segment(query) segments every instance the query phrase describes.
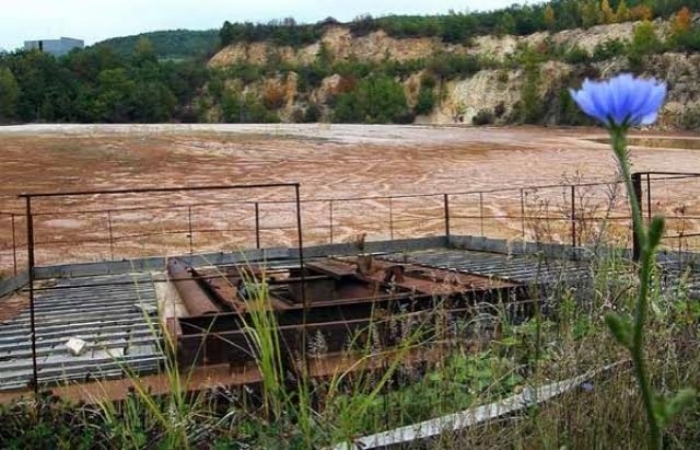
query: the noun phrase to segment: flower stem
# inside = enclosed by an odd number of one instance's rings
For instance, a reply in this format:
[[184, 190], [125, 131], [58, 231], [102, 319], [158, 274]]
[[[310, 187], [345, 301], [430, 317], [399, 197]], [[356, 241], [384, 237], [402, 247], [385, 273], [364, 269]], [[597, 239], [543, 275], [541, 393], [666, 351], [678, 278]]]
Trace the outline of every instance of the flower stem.
[[641, 249], [640, 268], [639, 276], [640, 284], [636, 305], [633, 329], [632, 344], [629, 350], [631, 354], [635, 373], [641, 393], [645, 408], [649, 425], [650, 436], [650, 449], [661, 449], [661, 432], [654, 406], [654, 395], [651, 389], [644, 356], [644, 325], [646, 320], [648, 305], [648, 293], [655, 250], [651, 245], [648, 233], [644, 226], [639, 201], [636, 196], [632, 182], [627, 151], [626, 131], [620, 129], [611, 129], [613, 148], [619, 164], [628, 194], [634, 229]]

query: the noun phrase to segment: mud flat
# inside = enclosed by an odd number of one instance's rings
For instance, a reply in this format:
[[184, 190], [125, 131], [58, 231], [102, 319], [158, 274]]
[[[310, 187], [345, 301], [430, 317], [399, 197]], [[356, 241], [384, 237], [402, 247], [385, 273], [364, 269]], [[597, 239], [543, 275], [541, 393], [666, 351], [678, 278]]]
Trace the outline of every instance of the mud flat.
[[[39, 125], [0, 127], [0, 137], [3, 159], [0, 169], [0, 211], [16, 214], [15, 242], [24, 243], [23, 205], [15, 196], [23, 192], [192, 186], [212, 184], [238, 184], [300, 182], [303, 201], [324, 200], [303, 204], [305, 236], [310, 242], [329, 241], [331, 233], [329, 223], [333, 214], [333, 241], [346, 240], [355, 233], [368, 232], [374, 239], [434, 233], [442, 228], [442, 197], [389, 202], [382, 199], [330, 203], [326, 200], [353, 197], [436, 194], [514, 188], [513, 192], [487, 195], [482, 210], [506, 216], [519, 209], [518, 187], [560, 183], [563, 179], [586, 181], [611, 180], [615, 175], [615, 165], [601, 129], [483, 128], [411, 126], [323, 125]], [[254, 202], [259, 202], [262, 245], [293, 243], [294, 212], [284, 202], [293, 200], [290, 190], [276, 189], [195, 194], [74, 198], [37, 202], [37, 231], [41, 264], [64, 258], [83, 260], [175, 252], [189, 249], [189, 223], [193, 222], [195, 251], [254, 245]], [[652, 147], [633, 147], [634, 170], [700, 172], [700, 158], [695, 145], [663, 146], [654, 138], [696, 139], [693, 135], [672, 136], [644, 132], [640, 145], [652, 141]], [[683, 204], [688, 216], [696, 206], [700, 182], [678, 183], [654, 194], [659, 211], [669, 212]], [[480, 232], [483, 224], [486, 233], [506, 237], [519, 231], [522, 226], [505, 218], [477, 225], [472, 218], [454, 222], [455, 232]], [[0, 267], [12, 264], [10, 215], [0, 215]], [[454, 196], [452, 208], [471, 218], [479, 201], [475, 195]], [[552, 198], [560, 198], [562, 193], [552, 192]], [[391, 231], [386, 223], [395, 220]]]

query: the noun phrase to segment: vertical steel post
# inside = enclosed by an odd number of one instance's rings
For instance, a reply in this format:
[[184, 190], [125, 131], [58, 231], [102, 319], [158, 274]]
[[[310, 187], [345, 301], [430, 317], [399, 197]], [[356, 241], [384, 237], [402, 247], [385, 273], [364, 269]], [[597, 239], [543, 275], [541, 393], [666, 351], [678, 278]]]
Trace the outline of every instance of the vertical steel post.
[[[635, 198], [631, 201], [635, 201], [639, 204], [642, 197], [642, 182], [641, 173], [634, 173], [631, 175], [631, 179], [633, 187], [633, 192], [629, 193]], [[634, 262], [639, 261], [641, 254], [641, 249], [639, 237], [636, 232], [636, 231], [632, 222], [633, 243], [632, 241], [632, 258]], [[632, 215], [632, 211], [630, 211], [631, 216]]]
[[646, 191], [647, 197], [647, 217], [650, 224], [652, 217], [651, 196], [650, 174], [650, 173], [647, 172], [646, 177], [646, 184], [647, 184], [646, 188], [647, 192]]
[[36, 348], [36, 335], [35, 312], [34, 285], [35, 276], [34, 269], [35, 263], [34, 232], [32, 211], [31, 204], [31, 196], [27, 195], [25, 198], [26, 202], [27, 238], [27, 253], [28, 261], [27, 265], [28, 271], [28, 285], [30, 308], [30, 332], [32, 355], [32, 366], [33, 374], [32, 382], [35, 395], [38, 395], [39, 390], [38, 381], [38, 374]]
[[525, 240], [525, 236], [526, 232], [525, 227], [525, 207], [524, 192], [524, 188], [520, 188], [520, 201], [521, 223], [521, 231], [522, 239]]
[[330, 243], [333, 244], [334, 240], [333, 229], [333, 199], [329, 200], [329, 225]]
[[255, 202], [255, 226], [256, 248], [260, 249], [261, 245], [260, 240], [260, 221], [259, 202]]
[[13, 212], [11, 215], [12, 236], [13, 258], [13, 268], [14, 276], [17, 276], [17, 259], [16, 236], [16, 232], [15, 215]]
[[108, 229], [108, 233], [110, 249], [110, 254], [111, 260], [114, 260], [113, 239], [113, 232], [111, 216], [111, 210], [107, 210]]
[[[307, 350], [307, 325], [309, 304], [306, 297], [305, 274], [304, 262], [303, 241], [302, 218], [301, 212], [300, 189], [300, 183], [294, 184], [295, 196], [296, 216], [297, 228], [298, 250], [298, 254], [300, 273], [300, 291], [303, 304], [303, 320], [302, 343], [302, 356], [304, 360], [304, 366], [307, 375], [309, 371], [309, 362], [306, 354]], [[304, 381], [307, 377], [303, 377]]]
[[389, 222], [390, 228], [390, 240], [394, 240], [393, 218], [393, 202], [391, 197], [389, 197], [389, 218], [390, 224]]
[[484, 236], [484, 219], [483, 198], [483, 192], [479, 192], [479, 206], [480, 226], [480, 232], [481, 236]]
[[444, 194], [443, 201], [444, 211], [445, 231], [445, 235], [448, 246], [449, 245], [451, 233], [450, 224], [450, 215], [449, 198], [449, 194]]
[[193, 239], [192, 220], [191, 205], [188, 205], [188, 235], [189, 241], [190, 255], [194, 254], [193, 253]]
[[576, 219], [577, 221], [576, 213], [575, 196], [576, 190], [575, 185], [570, 185], [571, 195], [570, 201], [571, 215], [570, 213], [571, 221], [571, 243], [572, 249], [575, 249], [577, 245], [577, 234]]

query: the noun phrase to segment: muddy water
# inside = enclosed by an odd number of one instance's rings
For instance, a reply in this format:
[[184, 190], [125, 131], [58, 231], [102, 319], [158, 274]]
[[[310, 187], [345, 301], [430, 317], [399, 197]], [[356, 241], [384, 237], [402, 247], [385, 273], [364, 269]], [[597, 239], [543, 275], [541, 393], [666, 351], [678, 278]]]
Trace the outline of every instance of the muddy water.
[[[14, 196], [20, 192], [194, 186], [218, 184], [301, 183], [304, 235], [307, 244], [346, 241], [358, 233], [367, 232], [369, 239], [384, 239], [444, 233], [444, 193], [463, 193], [450, 196], [453, 233], [484, 234], [495, 237], [522, 237], [523, 220], [508, 218], [520, 215], [523, 204], [535, 215], [547, 204], [547, 213], [559, 219], [550, 229], [552, 239], [566, 239], [568, 201], [556, 187], [521, 197], [520, 186], [608, 180], [615, 176], [615, 164], [601, 129], [486, 128], [324, 125], [90, 126], [67, 126], [0, 127], [3, 162], [0, 168], [0, 211], [23, 213], [22, 205]], [[261, 246], [292, 245], [295, 239], [295, 214], [289, 202], [294, 198], [288, 188], [231, 192], [181, 193], [170, 195], [70, 198], [37, 203], [35, 207], [46, 215], [37, 217], [39, 264], [189, 252], [191, 234], [193, 251], [229, 250], [255, 244], [255, 202], [259, 203]], [[688, 141], [687, 136], [667, 136], [674, 146], [662, 151], [652, 146], [658, 136], [637, 135], [639, 147], [633, 147], [634, 170], [685, 171], [700, 172], [700, 160], [695, 148], [680, 147], [674, 141]], [[685, 204], [686, 215], [694, 214], [699, 183], [661, 185], [654, 193], [655, 209], [668, 213]], [[12, 264], [10, 217], [0, 215], [0, 270]], [[432, 196], [397, 200], [377, 199], [343, 201], [330, 199], [357, 197], [433, 194]], [[591, 192], [586, 207], [602, 210], [607, 199], [606, 191]], [[16, 242], [24, 243], [22, 218], [16, 222]], [[495, 189], [511, 189], [505, 192], [476, 194]]]

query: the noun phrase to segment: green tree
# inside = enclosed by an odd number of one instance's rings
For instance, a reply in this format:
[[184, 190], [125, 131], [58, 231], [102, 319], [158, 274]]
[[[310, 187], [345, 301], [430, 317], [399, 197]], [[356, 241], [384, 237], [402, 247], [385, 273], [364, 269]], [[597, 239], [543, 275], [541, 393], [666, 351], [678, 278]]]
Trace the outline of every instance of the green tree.
[[173, 93], [163, 83], [155, 82], [136, 83], [129, 100], [130, 120], [145, 123], [154, 123], [167, 122], [171, 120], [176, 106], [177, 100]]
[[600, 10], [602, 14], [603, 22], [607, 24], [614, 23], [618, 20], [617, 19], [615, 12], [610, 5], [609, 0], [601, 0]]
[[646, 56], [652, 54], [659, 52], [662, 48], [662, 44], [657, 35], [653, 23], [645, 20], [635, 27], [632, 40], [630, 44], [630, 48], [628, 52], [628, 58], [631, 70], [635, 72], [640, 72], [644, 70], [644, 61]]
[[516, 23], [515, 19], [511, 13], [507, 12], [501, 14], [497, 21], [496, 28], [496, 34], [501, 35], [515, 34], [516, 30]]
[[361, 81], [355, 90], [339, 95], [336, 104], [335, 117], [338, 122], [403, 123], [411, 121], [413, 117], [408, 106], [403, 86], [392, 78], [382, 74], [373, 74]]
[[555, 28], [556, 22], [555, 12], [551, 4], [545, 8], [544, 13], [544, 22], [550, 31], [554, 29]]
[[524, 51], [522, 58], [523, 69], [525, 78], [521, 93], [521, 106], [520, 113], [522, 122], [530, 124], [536, 124], [540, 120], [543, 107], [539, 90], [541, 82], [540, 65], [537, 53], [529, 48]]
[[421, 84], [415, 108], [416, 114], [421, 115], [430, 114], [434, 108], [436, 100], [435, 89], [436, 83], [433, 77], [429, 76], [423, 76], [421, 80]]
[[20, 94], [20, 88], [12, 72], [7, 68], [0, 68], [0, 122], [10, 122], [17, 118], [17, 107]]
[[635, 27], [631, 44], [631, 52], [643, 55], [645, 55], [657, 52], [661, 49], [662, 44], [658, 37], [653, 23], [645, 20]]
[[620, 0], [616, 12], [616, 17], [618, 22], [625, 22], [630, 20], [631, 14], [629, 9], [625, 0]]
[[132, 64], [137, 67], [141, 67], [148, 63], [157, 63], [158, 59], [153, 45], [151, 41], [146, 37], [141, 37], [134, 48], [134, 52], [132, 58]]
[[581, 20], [581, 24], [584, 28], [588, 28], [600, 24], [603, 18], [603, 15], [600, 9], [599, 4], [596, 0], [583, 0], [579, 5]]
[[119, 123], [130, 122], [131, 114], [132, 101], [136, 85], [129, 77], [127, 71], [122, 68], [117, 69], [107, 70], [100, 73], [98, 77], [98, 93], [95, 99], [93, 108], [91, 108], [96, 116], [96, 120], [115, 123]]

